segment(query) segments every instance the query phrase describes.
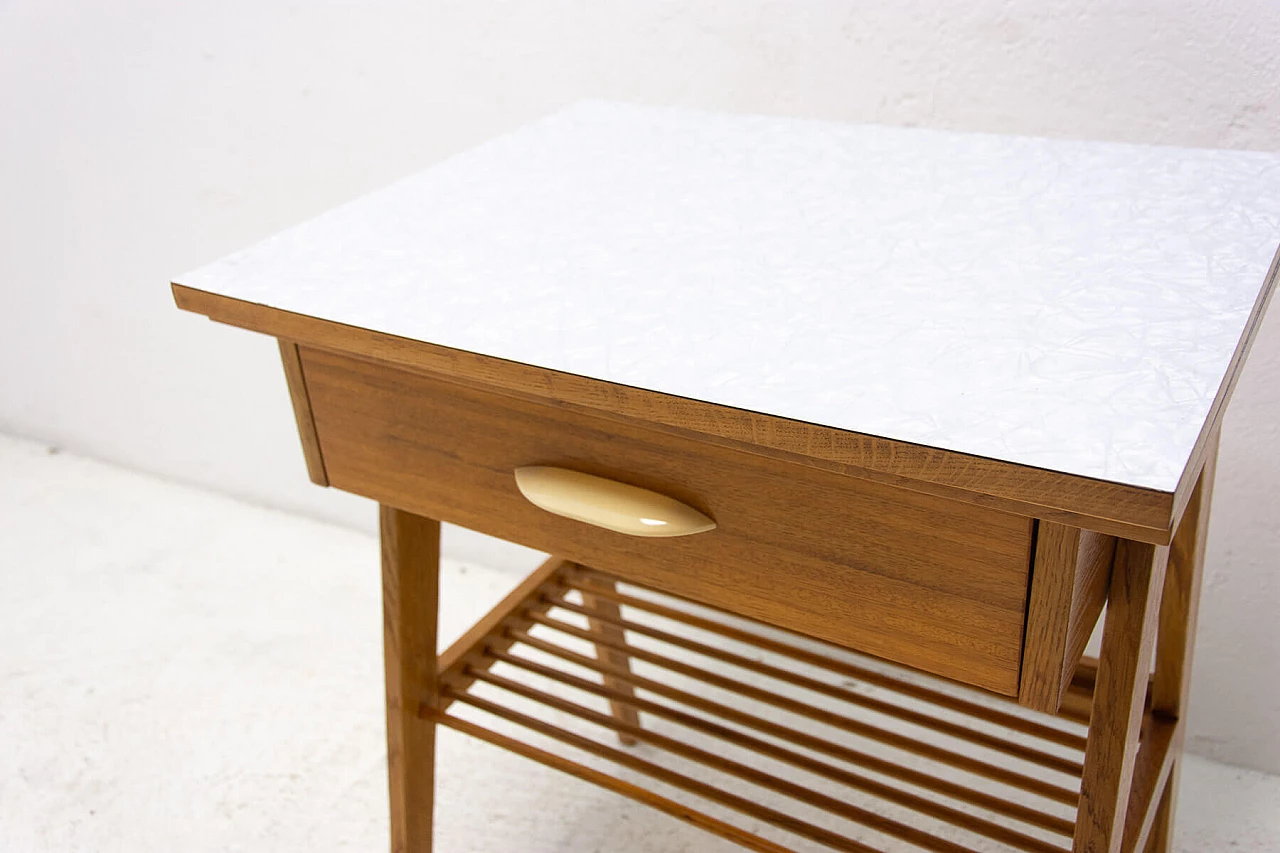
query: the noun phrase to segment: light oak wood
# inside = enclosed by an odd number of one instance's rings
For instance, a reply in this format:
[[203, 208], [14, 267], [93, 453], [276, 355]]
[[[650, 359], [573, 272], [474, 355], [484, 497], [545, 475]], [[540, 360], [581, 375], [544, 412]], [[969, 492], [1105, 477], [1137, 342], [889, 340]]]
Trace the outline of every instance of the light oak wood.
[[[626, 650], [632, 657], [711, 686], [780, 709], [856, 736], [907, 752], [1068, 805], [1075, 805], [1079, 798], [1076, 791], [1040, 777], [1032, 776], [958, 751], [915, 739], [843, 714], [832, 712], [706, 669], [684, 663], [633, 645]], [[572, 637], [589, 641], [594, 639], [591, 634], [562, 620], [539, 614], [531, 617], [534, 622]]]
[[1058, 714], [1061, 718], [1086, 725], [1090, 723], [1092, 712], [1092, 693], [1081, 693], [1076, 691], [1073, 685], [1064, 693]]
[[[629, 671], [630, 657], [617, 647], [626, 645], [625, 632], [620, 626], [621, 612], [617, 602], [606, 595], [614, 588], [614, 584], [601, 578], [589, 578], [579, 584], [584, 610], [593, 615], [588, 616], [588, 625], [591, 632], [609, 643], [596, 643], [595, 650], [597, 658], [614, 669]], [[640, 722], [636, 707], [624, 700], [635, 696], [629, 683], [606, 671], [602, 676], [604, 686], [617, 694], [617, 698], [610, 698], [611, 711], [617, 720], [631, 726], [639, 726]], [[621, 730], [618, 735], [620, 742], [625, 746], [635, 745], [636, 739], [629, 734]]]
[[[1078, 762], [1047, 752], [1016, 743], [943, 719], [870, 696], [850, 691], [806, 676], [645, 625], [618, 619], [613, 620], [615, 627], [653, 638], [739, 668], [874, 711], [883, 715], [918, 725], [926, 726], [960, 740], [967, 741], [1056, 771], [1078, 775], [1081, 769]], [[551, 604], [561, 610], [587, 615], [588, 611], [562, 598], [551, 598]]]
[[1041, 519], [1037, 524], [1035, 538], [1035, 551], [1028, 605], [1028, 613], [1018, 696], [1020, 704], [1048, 712], [1055, 712], [1061, 703], [1060, 666], [1066, 655], [1066, 642], [1072, 591], [1081, 533], [1081, 529]]
[[1019, 692], [1019, 704], [1049, 713], [1057, 713], [1077, 671], [1077, 666], [1105, 602], [1116, 541], [1113, 537], [1041, 520], [1037, 528]]
[[[1009, 729], [1033, 735], [1047, 741], [1083, 751], [1086, 742], [1084, 737], [984, 704], [973, 702], [928, 686], [905, 681], [847, 661], [839, 660], [799, 646], [792, 642], [783, 642], [647, 599], [621, 593], [616, 590], [616, 581], [595, 570], [577, 566], [568, 575], [578, 584], [590, 583], [597, 579], [605, 579], [615, 586], [594, 588], [596, 596], [607, 597], [619, 604], [679, 622], [694, 628], [715, 633], [728, 639], [752, 644], [762, 649], [840, 674], [845, 677], [972, 717], [978, 720], [995, 723]], [[807, 643], [812, 649], [812, 640], [796, 635], [797, 641]]]
[[[1167, 545], [1173, 534], [1174, 494], [1023, 466], [656, 393], [460, 351], [276, 309], [174, 284], [172, 288], [177, 305], [216, 321], [293, 340], [312, 347], [342, 353], [428, 375], [446, 377], [565, 408], [647, 425], [701, 441], [800, 463], [921, 492], [1152, 543]], [[1225, 383], [1219, 394], [1225, 399], [1234, 383]]]
[[1075, 853], [1120, 853], [1124, 824], [1133, 778], [1155, 638], [1161, 594], [1169, 548], [1121, 540], [1117, 545], [1094, 697], [1095, 710], [1089, 730], [1074, 847]]
[[[1176, 720], [1183, 716], [1188, 700], [1211, 503], [1219, 436], [1215, 433], [1210, 438], [1203, 466], [1171, 547], [1159, 620], [1159, 631], [1152, 687], [1152, 709], [1159, 716]], [[1180, 748], [1173, 757], [1167, 783], [1154, 819], [1147, 853], [1170, 853], [1173, 849], [1173, 824], [1180, 783]]]
[[297, 428], [309, 477], [313, 483], [322, 486], [329, 485], [317, 436], [308, 393], [297, 344], [280, 338], [278, 343]]
[[[928, 731], [922, 738], [875, 729], [848, 717], [668, 656], [674, 646], [766, 677], [758, 685], [803, 677], [786, 666], [766, 670], [753, 652], [738, 658], [723, 648], [720, 640], [812, 665], [848, 682], [839, 669], [843, 661], [820, 658], [820, 646], [800, 650], [778, 641], [773, 630], [741, 619], [728, 624], [703, 607], [700, 615], [652, 606], [651, 589], [629, 585], [636, 593], [607, 590], [622, 612], [611, 620], [634, 630], [626, 617], [638, 610], [694, 628], [713, 639], [694, 647], [687, 638], [655, 629], [640, 646], [601, 636], [562, 617], [590, 613], [572, 597], [590, 587], [602, 591], [600, 572], [573, 565], [560, 576], [568, 588], [544, 608], [546, 594], [534, 589], [523, 607], [509, 608], [506, 622], [454, 657], [467, 662], [467, 678], [486, 687], [479, 695], [446, 684], [447, 697], [584, 752], [656, 778], [790, 832], [839, 849], [882, 849], [827, 824], [801, 819], [762, 803], [747, 789], [771, 792], [921, 849], [950, 853], [972, 850], [943, 827], [952, 827], [1028, 853], [1061, 853], [1076, 824], [1056, 813], [1062, 807], [1036, 808], [955, 781], [957, 772], [990, 778], [1053, 802], [1074, 805], [1078, 799], [1070, 787], [1056, 788], [1034, 775], [1022, 776], [993, 764], [993, 775], [972, 757], [949, 751], [934, 741], [961, 739], [941, 713], [925, 713], [915, 725]], [[576, 641], [593, 639], [651, 665], [647, 676], [573, 650]], [[744, 709], [754, 701], [822, 723], [817, 731], [807, 733]], [[860, 752], [852, 746], [865, 737], [879, 742], [882, 748], [911, 751], [921, 760], [904, 762]], [[643, 728], [576, 696], [584, 695], [666, 722]], [[1009, 715], [997, 710], [987, 723], [1024, 747], [1036, 731], [1003, 726]], [[641, 753], [621, 752], [600, 741], [623, 733], [648, 745]], [[863, 794], [855, 799], [816, 789], [807, 780], [815, 777]], [[859, 691], [827, 683], [828, 696], [859, 707]], [[923, 704], [936, 694], [939, 712], [961, 697], [923, 692], [918, 701]], [[493, 739], [487, 731], [479, 735], [544, 761], [521, 742]], [[777, 773], [750, 756], [793, 767], [801, 776]], [[915, 816], [879, 810], [878, 801], [910, 810]], [[701, 687], [742, 700], [717, 701], [700, 692]], [[703, 768], [696, 781], [682, 771], [688, 761]], [[667, 768], [665, 754], [682, 760], [680, 773]], [[819, 736], [818, 732], [832, 728], [856, 738]], [[588, 725], [589, 732], [563, 723], [570, 717]], [[559, 757], [547, 762], [575, 773], [577, 765], [563, 766]], [[610, 776], [594, 780], [618, 790]], [[879, 678], [893, 680], [902, 674], [881, 671]], [[507, 696], [521, 701], [521, 711], [514, 711]], [[696, 744], [685, 739], [684, 731], [699, 736]], [[676, 687], [662, 672], [682, 678]], [[985, 813], [1003, 815], [1006, 820], [990, 820]], [[792, 681], [808, 692], [814, 684]], [[1030, 826], [1057, 839], [1023, 829]]]
[[435, 722], [420, 715], [422, 710], [436, 707], [438, 695], [436, 674], [440, 522], [384, 506], [380, 507], [387, 715], [388, 763], [390, 797], [392, 853], [429, 853], [432, 849], [435, 743]]
[[[641, 786], [631, 783], [504, 735], [492, 731], [469, 721], [436, 711], [427, 712], [430, 719], [471, 736], [643, 803], [688, 823], [733, 841], [744, 848], [765, 853], [791, 853], [787, 849], [746, 830], [691, 809], [685, 805], [656, 794]], [[619, 751], [612, 750], [614, 756], [625, 755]]]
[[[584, 668], [608, 673], [632, 686], [673, 700], [682, 705], [700, 710], [807, 749], [915, 786], [1069, 837], [1074, 830], [1074, 823], [1027, 807], [974, 788], [952, 782], [809, 734], [651, 679], [611, 667], [521, 631], [511, 633], [517, 642]], [[849, 786], [934, 816], [949, 815], [952, 809], [846, 770], [839, 770], [839, 775], [827, 775]]]
[[[1087, 725], [1091, 721], [1093, 697], [1096, 686], [1096, 679], [1099, 660], [1095, 658], [1085, 655], [1080, 658], [1073, 680], [1064, 696], [1063, 706], [1059, 710], [1059, 715]], [[1146, 697], [1143, 707], [1149, 710], [1151, 705], [1150, 684], [1153, 679], [1149, 677]]]
[[[808, 771], [813, 774], [872, 794], [971, 831], [975, 831], [1021, 850], [1043, 853], [1058, 853], [1060, 848], [1036, 838], [939, 803], [849, 772], [839, 767], [663, 704], [636, 698], [632, 692], [613, 690], [556, 669], [511, 654], [494, 653], [498, 660], [577, 690], [606, 698], [611, 702], [673, 721], [689, 729]], [[940, 841], [896, 822], [884, 822], [880, 816], [862, 809], [852, 810], [845, 804], [807, 790], [802, 798], [807, 802], [825, 801], [828, 810], [930, 849], [966, 850], [951, 843], [939, 848]], [[620, 737], [625, 734], [636, 742], [628, 730], [638, 726], [615, 715]], [[566, 707], [540, 697], [545, 695], [532, 691], [521, 694], [545, 701], [562, 710]], [[669, 738], [645, 736], [660, 745], [671, 742]], [[571, 712], [579, 713], [580, 705]]]
[[1151, 850], [1147, 845], [1152, 838], [1151, 831], [1167, 797], [1169, 775], [1182, 744], [1184, 729], [1178, 722], [1150, 717], [1142, 734], [1125, 824], [1122, 848], [1127, 853], [1140, 853]]
[[1175, 719], [1181, 717], [1186, 705], [1190, 684], [1190, 671], [1193, 655], [1213, 484], [1216, 465], [1217, 441], [1215, 436], [1197, 484], [1169, 553], [1169, 567], [1165, 582], [1159, 625], [1159, 640], [1153, 684], [1153, 708], [1158, 713]]
[[[585, 752], [602, 757], [708, 800], [749, 815], [756, 820], [764, 822], [846, 853], [879, 853], [873, 848], [751, 800], [701, 782], [640, 758], [629, 752], [607, 747], [595, 741], [469, 693], [459, 693], [454, 699]], [[596, 722], [603, 726], [618, 726], [612, 718], [597, 714]], [[455, 718], [449, 718], [449, 726]]]
[[[471, 683], [465, 672], [467, 665], [478, 663], [482, 656], [475, 650], [482, 644], [504, 651], [509, 645], [509, 641], [504, 641], [502, 634], [504, 630], [526, 627], [532, 623], [527, 613], [531, 606], [529, 601], [541, 601], [544, 594], [559, 592], [563, 587], [562, 574], [571, 565], [559, 557], [549, 557], [444, 652], [438, 658], [439, 681], [450, 685], [458, 690], [465, 690]], [[438, 708], [445, 711], [451, 701], [447, 694], [438, 698]]]
[[[303, 361], [330, 482], [339, 488], [523, 544], [709, 604], [1007, 695], [1016, 694], [1030, 560], [1031, 520], [977, 507], [508, 397], [305, 347]], [[572, 468], [669, 495], [715, 519], [717, 529], [689, 537], [650, 539], [629, 537], [547, 513], [527, 501], [517, 490], [513, 470], [532, 463]]]
[[[1166, 853], [1173, 850], [1173, 820], [1176, 809], [1177, 782], [1166, 776], [1160, 798], [1151, 817], [1150, 825], [1145, 824], [1138, 830], [1139, 834], [1135, 839], [1134, 846], [1128, 849], [1145, 853]], [[1175, 760], [1170, 768], [1170, 774], [1179, 762]], [[1139, 846], [1142, 842], [1145, 833], [1145, 845]]]
[[[938, 853], [971, 853], [966, 848], [902, 822], [897, 821], [718, 754], [656, 732], [625, 723], [581, 705], [503, 677], [485, 671], [476, 673], [477, 678], [514, 694], [603, 727], [613, 729], [670, 753], [783, 795], [886, 834]], [[789, 819], [787, 829], [817, 840], [823, 841], [807, 827], [803, 829]], [[741, 746], [745, 738], [723, 728], [720, 732]], [[842, 838], [838, 848], [857, 844]]]
[[1082, 530], [1072, 593], [1066, 640], [1066, 652], [1060, 666], [1060, 677], [1063, 691], [1069, 686], [1096, 626], [1108, 595], [1117, 542], [1114, 537]]
[[1085, 655], [1077, 663], [1073, 681], [1073, 687], [1079, 687], [1092, 692], [1095, 688], [1100, 661], [1097, 657]]

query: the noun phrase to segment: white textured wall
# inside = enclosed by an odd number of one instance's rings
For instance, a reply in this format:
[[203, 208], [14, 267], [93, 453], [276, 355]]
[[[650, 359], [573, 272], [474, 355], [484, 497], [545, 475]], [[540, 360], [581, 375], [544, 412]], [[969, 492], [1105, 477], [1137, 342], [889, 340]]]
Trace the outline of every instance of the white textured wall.
[[[12, 0], [0, 4], [0, 428], [136, 467], [366, 528], [372, 513], [362, 501], [307, 485], [272, 341], [174, 311], [166, 285], [168, 278], [576, 98], [590, 96], [863, 121], [1188, 145], [1280, 149], [1280, 5], [1272, 0], [1115, 2], [766, 0], [550, 0], [515, 2], [281, 2], [238, 0], [192, 5], [131, 0], [104, 5]], [[1280, 310], [1267, 322], [1236, 396], [1224, 434], [1191, 714], [1192, 748], [1213, 757], [1280, 772], [1280, 640], [1277, 636], [1280, 460]], [[492, 546], [457, 534], [445, 547], [474, 552]]]

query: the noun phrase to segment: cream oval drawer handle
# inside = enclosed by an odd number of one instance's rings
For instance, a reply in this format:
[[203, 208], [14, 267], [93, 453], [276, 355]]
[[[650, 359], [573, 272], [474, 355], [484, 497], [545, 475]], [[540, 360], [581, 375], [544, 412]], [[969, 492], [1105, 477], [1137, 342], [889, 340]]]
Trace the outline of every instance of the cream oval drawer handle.
[[714, 530], [717, 524], [704, 514], [672, 498], [641, 488], [567, 469], [543, 466], [525, 466], [514, 471], [517, 488], [531, 503], [548, 512], [624, 534], [645, 537], [676, 537]]

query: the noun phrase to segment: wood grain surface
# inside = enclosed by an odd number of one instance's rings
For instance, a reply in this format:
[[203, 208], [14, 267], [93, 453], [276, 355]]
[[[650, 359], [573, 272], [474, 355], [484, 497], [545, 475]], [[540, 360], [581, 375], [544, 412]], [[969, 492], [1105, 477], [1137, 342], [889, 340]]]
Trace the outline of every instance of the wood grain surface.
[[435, 747], [435, 722], [421, 715], [422, 708], [434, 708], [438, 700], [437, 667], [438, 569], [440, 534], [439, 522], [383, 506], [379, 508], [382, 561], [387, 727], [392, 853], [430, 853], [432, 847]]
[[[441, 687], [453, 708], [466, 704], [519, 726], [521, 740], [531, 731], [634, 772], [644, 773], [745, 814], [755, 827], [764, 823], [837, 849], [861, 852], [890, 849], [881, 839], [846, 833], [847, 823], [936, 853], [969, 853], [972, 835], [1024, 853], [1061, 853], [1075, 826], [1066, 815], [1079, 800], [1070, 778], [1080, 779], [1081, 765], [1060, 766], [1060, 746], [1083, 749], [1083, 739], [1043, 720], [1034, 720], [954, 687], [939, 691], [897, 666], [864, 671], [828, 645], [784, 640], [777, 629], [700, 606], [692, 613], [679, 599], [575, 565], [553, 579], [560, 592], [550, 593], [544, 578], [525, 583], [524, 605], [502, 605], [506, 620], [455, 657], [472, 663], [462, 672], [476, 688], [463, 690], [453, 678]], [[913, 696], [913, 707], [876, 713], [918, 714], [908, 731], [882, 726], [855, 710], [893, 694]], [[597, 611], [577, 603], [588, 591], [619, 606], [619, 615], [598, 618], [645, 639], [634, 643], [584, 627], [581, 617]], [[1159, 756], [1149, 750], [1134, 791], [1153, 798]], [[635, 658], [644, 674], [587, 653], [583, 640]], [[1019, 767], [971, 754], [970, 745], [979, 744], [1006, 756], [1019, 756], [1039, 767]], [[859, 751], [867, 740], [914, 757], [906, 761]], [[796, 730], [772, 710], [819, 722], [821, 732]], [[784, 683], [831, 699], [819, 706], [777, 688]], [[758, 792], [772, 791], [805, 808], [778, 810]], [[638, 751], [618, 751], [610, 741], [611, 734], [646, 744]], [[648, 727], [605, 707], [606, 701], [654, 722]], [[642, 613], [661, 617], [665, 631], [640, 620]], [[747, 681], [728, 675], [741, 669], [766, 677]], [[810, 819], [819, 812], [840, 819], [846, 826]], [[684, 652], [718, 663], [693, 666]], [[503, 744], [527, 754], [516, 739]], [[590, 732], [567, 722], [588, 722]], [[683, 772], [697, 766], [696, 780]], [[665, 766], [679, 757], [679, 769]]]
[[[465, 690], [473, 680], [466, 673], [467, 668], [478, 664], [478, 660], [467, 658], [468, 651], [484, 642], [492, 650], [503, 651], [511, 645], [510, 637], [497, 634], [498, 628], [515, 629], [528, 627], [532, 622], [527, 599], [542, 591], [555, 591], [559, 589], [557, 577], [570, 566], [561, 558], [553, 556], [546, 560], [438, 657], [439, 682], [450, 685], [459, 690]], [[445, 710], [451, 701], [447, 693], [437, 697], [438, 709]], [[524, 613], [516, 614], [517, 609], [525, 609]]]
[[[1030, 558], [1031, 520], [987, 509], [513, 398], [305, 347], [301, 353], [331, 484], [401, 508], [515, 541], [700, 601], [1005, 694], [1016, 694]], [[667, 540], [630, 537], [546, 513], [530, 504], [516, 489], [513, 469], [530, 463], [568, 467], [668, 494], [710, 515], [719, 525], [715, 531]]]
[[[625, 630], [618, 625], [622, 613], [617, 602], [604, 594], [617, 589], [613, 582], [593, 577], [579, 584], [584, 610], [596, 615], [587, 616], [590, 633], [600, 636], [601, 642], [595, 644], [596, 658], [611, 669], [630, 672], [630, 656], [622, 650], [626, 645]], [[634, 690], [630, 683], [614, 675], [612, 671], [605, 671], [602, 676], [603, 686], [612, 692], [609, 698], [611, 713], [620, 723], [640, 727], [640, 719], [634, 703]], [[629, 733], [619, 731], [619, 742], [626, 746], [634, 745], [637, 741]]]
[[[1154, 713], [1165, 719], [1181, 720], [1185, 713], [1189, 694], [1205, 553], [1219, 440], [1219, 434], [1215, 432], [1209, 440], [1203, 466], [1171, 546], [1159, 619], [1158, 641], [1152, 687], [1152, 707]], [[1152, 823], [1148, 853], [1170, 853], [1174, 849], [1173, 832], [1181, 775], [1181, 739], [1177, 744], [1161, 799]]]
[[1116, 538], [1090, 531], [1082, 531], [1073, 583], [1068, 622], [1065, 653], [1060, 665], [1061, 693], [1069, 687], [1107, 599], [1117, 542]]
[[317, 437], [308, 394], [297, 345], [293, 342], [282, 339], [278, 342], [287, 384], [308, 474], [312, 482], [321, 486], [329, 486]]
[[1091, 717], [1073, 853], [1120, 853], [1127, 810], [1133, 781], [1157, 627], [1159, 607], [1169, 548], [1123, 541], [1117, 544], [1094, 696], [1095, 713]]
[[1019, 703], [1054, 715], [1058, 712], [1077, 672], [1080, 661], [1106, 600], [1116, 541], [1114, 537], [1042, 520], [1037, 527], [1019, 695]]

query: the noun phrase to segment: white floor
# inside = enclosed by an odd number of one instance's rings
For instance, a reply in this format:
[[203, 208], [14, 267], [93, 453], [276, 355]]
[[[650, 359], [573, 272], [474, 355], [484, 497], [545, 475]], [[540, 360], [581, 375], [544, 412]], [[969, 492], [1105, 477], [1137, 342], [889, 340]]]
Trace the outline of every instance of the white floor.
[[[0, 853], [36, 851], [373, 851], [387, 848], [377, 544], [371, 537], [177, 486], [0, 436]], [[736, 848], [650, 810], [446, 730], [440, 734], [437, 851], [728, 851]], [[1191, 757], [1185, 766], [1178, 846], [1183, 851], [1280, 851], [1280, 779]], [[443, 641], [451, 640], [513, 585], [524, 566], [485, 567], [448, 560], [443, 583]]]

